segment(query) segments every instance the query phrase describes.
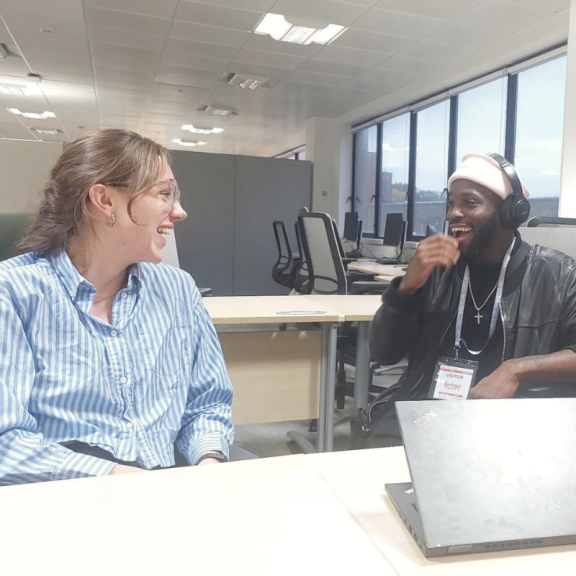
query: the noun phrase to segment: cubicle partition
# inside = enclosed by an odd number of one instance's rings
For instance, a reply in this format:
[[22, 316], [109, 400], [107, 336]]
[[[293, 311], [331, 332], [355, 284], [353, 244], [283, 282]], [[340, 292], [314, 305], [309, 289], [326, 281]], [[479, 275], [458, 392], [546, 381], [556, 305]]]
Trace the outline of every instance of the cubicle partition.
[[272, 281], [271, 269], [278, 256], [272, 226], [274, 220], [285, 220], [291, 242], [296, 246], [292, 224], [296, 219], [300, 208], [311, 204], [312, 164], [306, 161], [215, 154], [181, 151], [171, 151], [173, 170], [182, 191], [182, 202], [189, 218], [176, 226], [176, 238], [180, 267], [192, 274], [198, 285], [211, 287], [217, 296], [238, 295], [269, 295], [286, 294], [288, 290]]

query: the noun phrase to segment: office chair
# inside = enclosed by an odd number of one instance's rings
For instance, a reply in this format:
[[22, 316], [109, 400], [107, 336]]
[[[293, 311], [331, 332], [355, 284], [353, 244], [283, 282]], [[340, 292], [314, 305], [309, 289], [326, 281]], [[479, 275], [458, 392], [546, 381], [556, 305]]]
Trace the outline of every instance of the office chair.
[[576, 260], [576, 219], [568, 218], [536, 217], [529, 221], [527, 227], [523, 227], [519, 230], [521, 238], [531, 245], [538, 245], [557, 250]]
[[295, 223], [295, 233], [299, 255], [300, 255], [299, 262], [295, 264], [294, 285], [294, 290], [301, 294], [309, 294], [311, 289], [310, 279], [306, 259], [303, 248], [300, 230], [298, 222], [297, 220]]
[[273, 228], [278, 250], [278, 259], [272, 269], [272, 278], [279, 284], [292, 290], [295, 285], [295, 275], [296, 271], [295, 266], [299, 261], [299, 257], [295, 257], [292, 251], [284, 223], [281, 221], [273, 221]]

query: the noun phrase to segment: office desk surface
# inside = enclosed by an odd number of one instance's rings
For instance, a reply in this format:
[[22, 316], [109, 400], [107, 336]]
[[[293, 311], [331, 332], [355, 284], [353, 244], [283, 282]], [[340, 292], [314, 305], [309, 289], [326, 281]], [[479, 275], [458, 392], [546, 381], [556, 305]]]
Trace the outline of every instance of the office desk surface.
[[390, 265], [379, 264], [372, 261], [356, 261], [348, 265], [348, 270], [375, 274], [390, 277], [403, 276], [406, 271], [402, 269], [407, 266], [406, 264]]
[[304, 297], [336, 311], [345, 316], [345, 321], [371, 321], [382, 302], [382, 295], [309, 295]]
[[343, 319], [337, 311], [332, 310], [321, 304], [302, 297], [290, 296], [240, 296], [238, 297], [213, 297], [205, 299], [204, 303], [215, 325], [234, 324], [257, 324], [299, 322], [337, 322]]
[[115, 576], [120, 575], [157, 576], [206, 575], [229, 576], [367, 575], [394, 576], [395, 572], [315, 469], [313, 460], [306, 456], [290, 456], [217, 465], [0, 488], [0, 539], [2, 543], [1, 574], [8, 576], [26, 576], [34, 574], [66, 576]]
[[542, 576], [548, 574], [555, 576], [572, 576], [576, 571], [576, 546], [562, 546], [525, 550], [454, 556], [427, 560], [420, 552], [416, 544], [396, 512], [384, 489], [384, 483], [411, 481], [403, 447], [382, 449], [362, 450], [344, 453], [338, 452], [314, 455], [315, 464], [324, 479], [378, 547], [399, 576], [441, 575], [446, 576], [486, 576]]

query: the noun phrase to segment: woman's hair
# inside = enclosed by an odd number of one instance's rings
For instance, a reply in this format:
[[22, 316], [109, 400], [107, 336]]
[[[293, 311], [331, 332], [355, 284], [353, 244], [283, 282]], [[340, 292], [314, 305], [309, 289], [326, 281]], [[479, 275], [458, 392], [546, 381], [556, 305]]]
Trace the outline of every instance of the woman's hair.
[[36, 251], [47, 256], [69, 247], [72, 240], [79, 235], [81, 226], [92, 226], [89, 191], [94, 184], [131, 184], [127, 192], [130, 196], [127, 212], [134, 222], [131, 211], [132, 203], [141, 193], [161, 180], [169, 160], [168, 152], [163, 146], [134, 132], [118, 129], [108, 129], [89, 133], [66, 145], [42, 191], [43, 197], [36, 216], [19, 245], [21, 253]]

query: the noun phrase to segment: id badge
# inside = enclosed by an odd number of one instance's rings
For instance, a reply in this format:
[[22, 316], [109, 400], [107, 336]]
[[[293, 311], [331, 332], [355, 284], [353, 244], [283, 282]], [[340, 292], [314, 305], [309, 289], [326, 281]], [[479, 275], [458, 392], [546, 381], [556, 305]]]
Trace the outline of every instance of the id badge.
[[447, 357], [439, 357], [436, 366], [428, 398], [448, 400], [459, 400], [466, 399], [470, 390], [474, 383], [478, 366], [478, 362], [474, 361]]

